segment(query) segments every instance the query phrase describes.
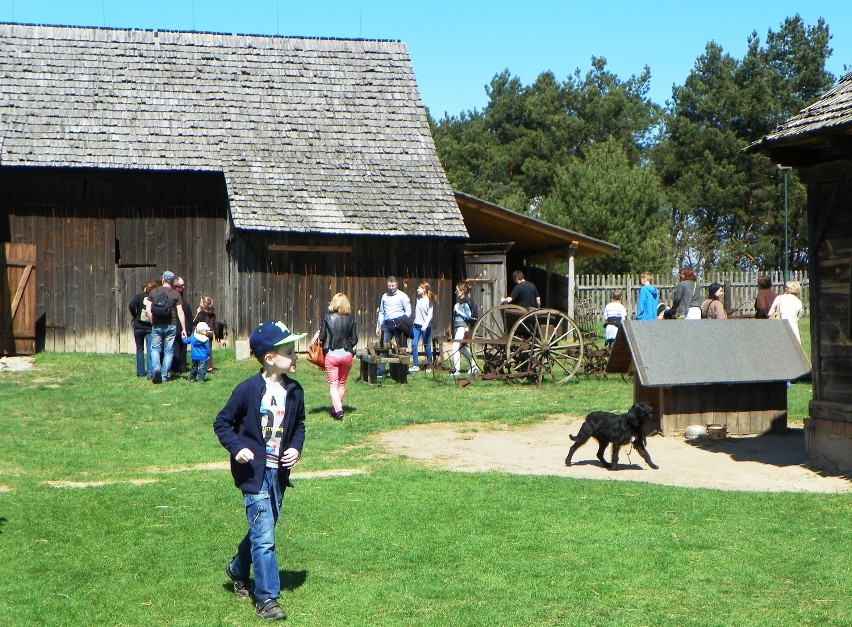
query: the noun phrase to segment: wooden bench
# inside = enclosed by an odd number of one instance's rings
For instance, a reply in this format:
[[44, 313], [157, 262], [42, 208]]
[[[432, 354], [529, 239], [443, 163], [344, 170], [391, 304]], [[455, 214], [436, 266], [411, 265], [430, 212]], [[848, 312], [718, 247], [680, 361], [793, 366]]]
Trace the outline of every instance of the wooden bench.
[[391, 378], [398, 383], [405, 384], [407, 380], [408, 371], [411, 363], [411, 355], [392, 355], [372, 354], [367, 351], [361, 350], [357, 350], [356, 355], [360, 361], [360, 373], [359, 380], [375, 385], [377, 382], [377, 368], [380, 363], [386, 365]]

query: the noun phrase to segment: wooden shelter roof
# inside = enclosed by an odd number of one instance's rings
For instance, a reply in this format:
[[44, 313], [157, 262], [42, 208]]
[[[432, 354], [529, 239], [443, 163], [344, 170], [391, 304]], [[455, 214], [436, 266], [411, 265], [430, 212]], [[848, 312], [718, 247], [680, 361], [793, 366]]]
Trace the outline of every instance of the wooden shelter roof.
[[668, 387], [672, 386], [751, 383], [795, 380], [811, 371], [811, 366], [800, 344], [785, 320], [729, 319], [725, 320], [702, 320], [626, 321], [618, 335], [607, 366], [607, 372], [618, 373], [629, 372], [631, 361], [640, 383], [646, 387]]
[[565, 261], [569, 254], [569, 246], [576, 244], [575, 256], [579, 258], [597, 256], [618, 251], [619, 247], [613, 244], [555, 226], [529, 217], [457, 191], [455, 196], [472, 240], [478, 243], [496, 243], [513, 242], [512, 251], [523, 254], [530, 261], [546, 262], [550, 256], [555, 261]]
[[764, 152], [776, 163], [792, 166], [809, 166], [828, 161], [847, 158], [852, 151], [852, 72], [841, 79], [838, 83], [815, 102], [781, 125], [774, 131], [746, 148], [746, 152]]
[[324, 39], [186, 32], [0, 24], [0, 167], [17, 166], [224, 172], [234, 226], [242, 230], [466, 238], [466, 228], [437, 155], [405, 44], [395, 41]]

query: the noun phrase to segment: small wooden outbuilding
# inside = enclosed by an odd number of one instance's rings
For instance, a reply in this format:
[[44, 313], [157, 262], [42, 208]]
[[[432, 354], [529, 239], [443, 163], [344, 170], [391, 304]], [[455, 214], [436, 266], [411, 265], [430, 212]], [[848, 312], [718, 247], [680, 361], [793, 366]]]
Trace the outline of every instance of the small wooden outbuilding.
[[810, 364], [787, 322], [779, 320], [733, 319], [718, 320], [626, 321], [616, 340], [607, 368], [609, 373], [629, 373], [634, 377], [634, 402], [646, 402], [653, 406], [656, 425], [665, 435], [683, 432], [690, 425], [723, 424], [731, 435], [745, 435], [784, 431], [787, 427], [787, 383], [810, 372]]
[[808, 225], [812, 360], [814, 365], [813, 394], [805, 427], [808, 460], [812, 464], [839, 473], [852, 473], [852, 74], [848, 74], [818, 100], [758, 142], [748, 147], [749, 152], [762, 152], [780, 166], [795, 168], [798, 176], [808, 187]]

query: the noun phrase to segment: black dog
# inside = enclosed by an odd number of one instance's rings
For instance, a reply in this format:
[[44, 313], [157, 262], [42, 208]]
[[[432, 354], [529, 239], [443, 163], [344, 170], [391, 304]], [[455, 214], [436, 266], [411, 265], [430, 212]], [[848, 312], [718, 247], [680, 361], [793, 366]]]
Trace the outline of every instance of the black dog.
[[[601, 411], [592, 412], [588, 414], [576, 437], [572, 435], [568, 436], [575, 442], [571, 447], [565, 461], [565, 465], [570, 467], [572, 457], [576, 450], [591, 438], [595, 438], [599, 444], [597, 457], [603, 465], [611, 470], [617, 470], [618, 453], [621, 446], [632, 443], [634, 447], [651, 468], [658, 469], [651, 459], [645, 447], [644, 423], [651, 417], [653, 408], [644, 402], [633, 405], [625, 415]], [[611, 463], [604, 458], [604, 451], [611, 442], [613, 446]]]

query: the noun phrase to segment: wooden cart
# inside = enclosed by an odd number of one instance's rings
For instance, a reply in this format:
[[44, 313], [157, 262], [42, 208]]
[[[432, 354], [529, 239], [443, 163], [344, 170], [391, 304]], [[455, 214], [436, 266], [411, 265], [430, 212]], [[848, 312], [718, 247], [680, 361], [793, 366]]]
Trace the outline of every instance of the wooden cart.
[[[584, 342], [580, 328], [567, 314], [555, 309], [526, 309], [512, 304], [497, 306], [484, 313], [478, 320], [471, 331], [470, 336], [461, 341], [470, 349], [473, 360], [471, 366], [480, 371], [474, 375], [484, 379], [499, 379], [511, 381], [530, 381], [539, 384], [546, 380], [560, 385], [571, 379], [582, 366], [584, 351]], [[453, 372], [452, 348], [446, 346], [452, 338], [436, 338], [432, 372], [437, 381], [449, 381]]]

